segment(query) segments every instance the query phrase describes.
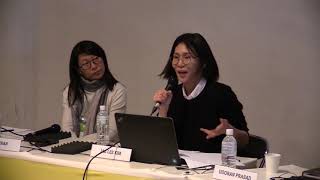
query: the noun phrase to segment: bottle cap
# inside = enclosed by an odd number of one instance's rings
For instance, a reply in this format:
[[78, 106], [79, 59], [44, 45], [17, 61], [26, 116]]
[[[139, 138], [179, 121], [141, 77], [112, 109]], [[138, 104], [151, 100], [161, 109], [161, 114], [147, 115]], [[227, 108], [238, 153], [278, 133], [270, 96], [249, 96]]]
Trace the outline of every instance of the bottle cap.
[[106, 106], [104, 105], [100, 105], [100, 112], [102, 110], [106, 110]]
[[233, 133], [233, 129], [226, 129], [226, 135], [231, 135], [232, 137]]

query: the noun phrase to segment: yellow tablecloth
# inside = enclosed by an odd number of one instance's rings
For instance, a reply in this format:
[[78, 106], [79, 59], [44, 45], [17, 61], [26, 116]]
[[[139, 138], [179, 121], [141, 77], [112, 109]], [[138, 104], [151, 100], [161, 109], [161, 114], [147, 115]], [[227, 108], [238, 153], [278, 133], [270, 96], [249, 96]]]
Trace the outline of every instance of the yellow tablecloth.
[[[0, 179], [3, 180], [81, 180], [85, 170], [76, 168], [60, 166], [49, 164], [36, 162], [17, 159], [12, 158], [0, 157]], [[93, 180], [105, 180], [109, 179], [114, 180], [123, 180], [121, 179], [130, 180], [144, 180], [149, 178], [135, 177], [108, 173], [89, 170], [87, 176], [88, 174], [88, 179]]]

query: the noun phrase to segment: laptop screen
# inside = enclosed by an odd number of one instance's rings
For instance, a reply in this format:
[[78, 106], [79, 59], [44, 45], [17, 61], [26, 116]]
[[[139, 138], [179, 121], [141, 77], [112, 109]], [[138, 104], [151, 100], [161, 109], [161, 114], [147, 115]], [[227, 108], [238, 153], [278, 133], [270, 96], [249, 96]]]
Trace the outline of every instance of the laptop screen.
[[121, 113], [116, 113], [115, 115], [118, 132], [120, 140], [121, 147], [128, 148], [132, 149], [132, 153], [131, 160], [139, 162], [150, 163], [162, 164], [169, 165], [180, 165], [181, 161], [178, 152], [178, 148], [174, 126], [173, 121], [171, 118], [158, 117], [150, 116], [127, 114]]

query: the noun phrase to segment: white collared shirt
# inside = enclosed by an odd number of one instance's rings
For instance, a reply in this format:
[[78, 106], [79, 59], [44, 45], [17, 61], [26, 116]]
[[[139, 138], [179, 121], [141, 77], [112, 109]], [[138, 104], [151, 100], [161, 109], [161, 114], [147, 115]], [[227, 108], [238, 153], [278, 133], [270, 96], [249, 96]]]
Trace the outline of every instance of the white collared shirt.
[[207, 81], [205, 80], [207, 79], [202, 78], [192, 92], [188, 95], [187, 96], [184, 88], [182, 85], [182, 87], [183, 95], [185, 99], [190, 100], [195, 98], [201, 93], [205, 86]]

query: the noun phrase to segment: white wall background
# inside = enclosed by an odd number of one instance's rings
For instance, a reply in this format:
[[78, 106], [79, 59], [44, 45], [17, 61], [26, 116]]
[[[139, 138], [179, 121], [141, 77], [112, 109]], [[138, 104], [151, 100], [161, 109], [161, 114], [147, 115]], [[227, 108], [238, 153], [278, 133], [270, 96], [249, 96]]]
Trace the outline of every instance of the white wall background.
[[128, 113], [148, 114], [152, 106], [152, 97], [155, 90], [164, 86], [165, 82], [157, 77], [166, 62], [172, 43], [177, 36], [185, 32], [199, 32], [207, 39], [216, 57], [221, 73], [220, 81], [231, 86], [244, 106], [244, 110], [251, 133], [265, 137], [269, 140], [271, 151], [283, 154], [282, 164], [294, 164], [309, 168], [320, 166], [320, 134], [318, 130], [320, 126], [319, 110], [320, 88], [320, 32], [320, 1], [314, 0], [261, 0], [225, 1], [209, 0], [196, 1], [188, 0], [161, 1], [149, 0], [89, 0], [50, 1], [32, 0], [1, 0], [0, 5], [0, 110], [3, 124], [19, 127], [39, 129], [60, 121], [61, 117], [62, 90], [68, 84], [68, 66], [71, 49], [78, 41], [87, 39], [95, 41], [106, 50], [112, 73], [128, 88]]

